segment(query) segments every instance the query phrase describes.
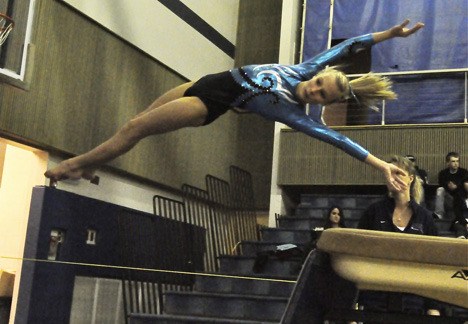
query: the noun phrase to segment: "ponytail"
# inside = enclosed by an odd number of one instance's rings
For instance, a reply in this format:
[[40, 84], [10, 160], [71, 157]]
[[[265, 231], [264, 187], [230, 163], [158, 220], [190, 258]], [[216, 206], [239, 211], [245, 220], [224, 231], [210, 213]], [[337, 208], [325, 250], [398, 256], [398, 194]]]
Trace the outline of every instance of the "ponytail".
[[372, 107], [382, 100], [392, 100], [397, 98], [396, 93], [391, 90], [392, 83], [391, 80], [386, 77], [380, 76], [373, 73], [369, 73], [355, 79], [349, 80], [345, 74], [340, 70], [344, 68], [343, 64], [335, 66], [327, 67], [318, 73], [317, 76], [322, 75], [332, 75], [336, 80], [336, 84], [342, 96], [335, 101], [339, 101], [353, 99], [361, 105], [365, 107]]
[[391, 80], [386, 77], [380, 76], [373, 73], [369, 73], [365, 75], [355, 79], [349, 81], [350, 89], [350, 94], [354, 93], [358, 100], [360, 104], [367, 107], [371, 107], [375, 105], [382, 100], [393, 100], [397, 98], [396, 94], [391, 88], [392, 84]]

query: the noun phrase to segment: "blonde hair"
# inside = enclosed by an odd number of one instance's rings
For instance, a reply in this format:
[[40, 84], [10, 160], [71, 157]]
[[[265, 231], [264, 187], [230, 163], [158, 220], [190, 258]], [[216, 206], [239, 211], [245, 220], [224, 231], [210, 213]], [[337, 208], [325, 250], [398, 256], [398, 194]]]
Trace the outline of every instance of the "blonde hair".
[[343, 72], [339, 70], [343, 66], [336, 66], [332, 67], [327, 67], [318, 73], [317, 75], [329, 74], [335, 77], [337, 87], [341, 93], [341, 97], [335, 101], [343, 101], [349, 99], [357, 99], [360, 105], [368, 107], [373, 106], [382, 100], [392, 100], [397, 98], [396, 93], [391, 90], [392, 82], [386, 77], [380, 76], [373, 73], [369, 73], [365, 75], [352, 80], [349, 80]]
[[392, 83], [387, 77], [380, 76], [373, 73], [368, 73], [368, 74], [352, 80], [349, 83], [352, 90], [362, 105], [367, 106], [373, 106], [378, 102], [382, 100], [393, 100], [397, 98], [396, 93], [391, 89]]
[[414, 177], [414, 179], [411, 184], [410, 189], [410, 196], [414, 199], [416, 203], [420, 203], [423, 197], [423, 181], [418, 175], [416, 171], [415, 164], [406, 157], [396, 155], [391, 158], [390, 163], [392, 163], [404, 170], [410, 175]]

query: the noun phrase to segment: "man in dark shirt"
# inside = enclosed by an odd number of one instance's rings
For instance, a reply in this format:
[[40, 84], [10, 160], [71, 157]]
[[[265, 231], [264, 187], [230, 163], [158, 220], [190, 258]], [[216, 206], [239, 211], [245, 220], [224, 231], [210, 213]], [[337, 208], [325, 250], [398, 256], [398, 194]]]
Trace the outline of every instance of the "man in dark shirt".
[[453, 201], [455, 196], [457, 195], [461, 188], [463, 179], [468, 176], [468, 171], [465, 169], [460, 167], [459, 161], [460, 157], [457, 152], [449, 152], [446, 157], [447, 168], [440, 171], [438, 177], [439, 187], [436, 192], [435, 213], [441, 218], [453, 220], [454, 216], [453, 209]]

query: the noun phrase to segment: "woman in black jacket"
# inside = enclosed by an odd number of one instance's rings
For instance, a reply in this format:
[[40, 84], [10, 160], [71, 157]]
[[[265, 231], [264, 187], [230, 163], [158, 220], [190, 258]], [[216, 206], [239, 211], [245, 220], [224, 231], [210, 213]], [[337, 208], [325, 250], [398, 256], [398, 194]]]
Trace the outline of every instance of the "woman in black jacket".
[[[398, 156], [394, 156], [390, 162], [402, 169], [406, 174], [401, 178], [407, 183], [407, 189], [403, 191], [397, 191], [388, 185], [388, 196], [383, 200], [372, 204], [364, 213], [359, 222], [358, 228], [363, 229], [411, 234], [426, 235], [437, 235], [437, 228], [433, 219], [432, 212], [419, 205], [420, 200], [422, 196], [422, 181], [419, 180], [413, 162], [404, 157]], [[371, 291], [361, 291], [359, 298], [359, 303], [365, 310], [376, 311], [401, 312], [411, 314], [417, 314], [440, 315], [438, 303], [418, 296], [409, 294]], [[402, 251], [402, 253], [411, 253], [411, 251]]]

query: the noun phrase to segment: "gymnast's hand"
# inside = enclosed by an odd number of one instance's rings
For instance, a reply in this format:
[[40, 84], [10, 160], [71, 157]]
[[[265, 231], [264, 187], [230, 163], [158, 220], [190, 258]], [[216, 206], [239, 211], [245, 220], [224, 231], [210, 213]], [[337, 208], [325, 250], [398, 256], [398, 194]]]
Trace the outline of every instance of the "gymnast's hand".
[[387, 163], [386, 167], [383, 170], [387, 183], [390, 187], [398, 191], [404, 191], [408, 189], [408, 186], [407, 183], [401, 178], [407, 174], [401, 169], [395, 165], [391, 163]]
[[420, 22], [417, 23], [414, 27], [410, 28], [406, 28], [410, 21], [409, 19], [405, 19], [402, 24], [398, 25], [395, 26], [389, 29], [390, 33], [392, 37], [407, 37], [413, 34], [419, 30], [420, 29], [424, 27], [424, 23]]
[[372, 34], [375, 43], [381, 42], [397, 37], [407, 37], [415, 33], [420, 29], [424, 27], [424, 25], [422, 22], [418, 22], [414, 27], [410, 28], [405, 27], [409, 24], [409, 19], [405, 19], [401, 24], [394, 26], [389, 29], [380, 32], [376, 32]]
[[403, 178], [406, 174], [404, 170], [401, 169], [395, 165], [391, 163], [386, 162], [380, 159], [369, 153], [364, 162], [372, 166], [383, 173], [384, 177], [385, 177], [388, 188], [397, 191], [403, 191], [408, 189], [408, 185], [406, 183]]

